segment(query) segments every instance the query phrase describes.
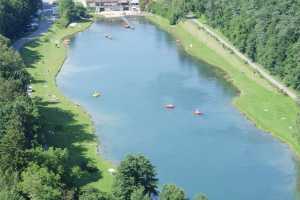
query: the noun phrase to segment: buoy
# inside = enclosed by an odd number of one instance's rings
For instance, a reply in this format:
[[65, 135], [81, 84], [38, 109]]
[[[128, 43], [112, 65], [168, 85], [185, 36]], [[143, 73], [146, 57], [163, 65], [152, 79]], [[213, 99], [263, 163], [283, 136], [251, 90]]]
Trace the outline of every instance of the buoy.
[[166, 104], [164, 107], [167, 109], [174, 109], [175, 107], [175, 105], [171, 104]]

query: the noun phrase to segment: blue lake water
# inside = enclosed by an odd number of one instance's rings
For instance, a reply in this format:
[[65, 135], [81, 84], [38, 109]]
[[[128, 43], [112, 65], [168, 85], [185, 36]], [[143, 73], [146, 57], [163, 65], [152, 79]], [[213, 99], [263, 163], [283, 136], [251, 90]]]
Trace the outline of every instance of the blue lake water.
[[[135, 30], [124, 29], [119, 22], [97, 22], [84, 32], [78, 34], [72, 41], [67, 59], [57, 79], [58, 86], [67, 97], [80, 104], [91, 114], [96, 126], [96, 133], [99, 137], [105, 158], [118, 162], [126, 155], [132, 153], [141, 153], [147, 156], [157, 168], [160, 184], [174, 183], [185, 189], [190, 197], [199, 192], [206, 193], [210, 200], [294, 200], [297, 186], [297, 167], [293, 159], [293, 155], [288, 148], [269, 135], [259, 130], [240, 113], [232, 104], [233, 98], [238, 95], [234, 88], [220, 74], [215, 72], [214, 68], [202, 62], [195, 60], [184, 53], [169, 34], [142, 19], [130, 19], [131, 23], [135, 25]], [[162, 107], [169, 102], [177, 105], [175, 110], [167, 110]], [[192, 112], [196, 107], [206, 114], [202, 116], [195, 116]], [[103, 95], [98, 98], [91, 97], [95, 90], [100, 91]], [[109, 32], [114, 39], [110, 40], [103, 36]]]

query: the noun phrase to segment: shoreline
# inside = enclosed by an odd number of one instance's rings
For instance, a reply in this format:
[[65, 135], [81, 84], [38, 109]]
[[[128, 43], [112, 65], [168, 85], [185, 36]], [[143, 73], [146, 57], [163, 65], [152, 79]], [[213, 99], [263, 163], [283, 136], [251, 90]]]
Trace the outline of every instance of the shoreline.
[[[36, 79], [40, 81], [42, 77], [49, 84], [53, 84], [54, 88], [46, 91], [51, 91], [59, 97], [60, 102], [52, 107], [61, 107], [74, 114], [77, 115], [74, 123], [85, 124], [89, 127], [84, 128], [88, 130], [89, 134], [96, 136], [94, 122], [89, 113], [80, 105], [78, 105], [70, 99], [65, 96], [57, 86], [56, 82], [56, 78], [62, 68], [67, 56], [68, 47], [63, 47], [62, 42], [65, 38], [72, 38], [78, 33], [84, 31], [90, 27], [93, 21], [78, 24], [78, 26], [74, 28], [59, 29], [57, 34], [53, 29], [58, 28], [54, 24], [46, 34], [28, 43], [22, 48], [21, 53], [22, 57], [26, 56], [26, 49], [29, 48], [31, 52], [33, 50], [37, 51], [43, 55], [43, 60], [49, 60], [45, 63], [41, 62], [35, 63], [33, 68], [29, 69], [29, 73]], [[190, 55], [199, 60], [203, 60], [207, 63], [215, 67], [225, 73], [224, 76], [234, 87], [238, 89], [239, 93], [233, 100], [233, 104], [237, 107], [239, 111], [249, 119], [257, 127], [265, 131], [270, 133], [276, 138], [288, 145], [297, 156], [300, 156], [300, 146], [287, 138], [275, 133], [267, 127], [260, 124], [256, 117], [251, 115], [251, 112], [245, 111], [241, 105], [239, 99], [246, 95], [236, 82], [236, 81], [227, 70], [217, 63], [217, 64], [209, 60], [205, 60], [187, 48], [189, 41], [185, 44], [182, 39], [181, 47]], [[112, 183], [112, 176], [107, 171], [108, 168], [113, 166], [111, 162], [105, 159], [103, 155], [99, 155], [97, 152], [98, 145], [100, 144], [98, 140], [92, 142], [77, 144], [76, 145], [83, 146], [87, 149], [84, 153], [85, 156], [95, 161], [97, 166], [101, 171], [103, 177], [99, 180], [90, 184], [104, 191], [110, 191]], [[160, 23], [157, 19], [155, 23], [156, 16], [146, 16], [147, 19], [171, 34], [176, 38], [180, 36], [171, 29], [177, 30], [178, 26], [174, 27]], [[47, 94], [45, 94], [45, 88], [41, 85], [45, 83], [33, 83], [33, 87], [36, 92], [34, 92], [34, 96], [41, 97], [43, 101], [47, 99]], [[58, 39], [61, 46], [58, 51], [56, 48], [45, 49], [42, 47], [53, 46], [53, 38]], [[53, 64], [48, 63], [53, 57], [48, 54], [56, 53], [56, 49], [59, 53], [57, 63]], [[50, 36], [50, 41], [43, 42], [36, 46], [30, 47], [36, 40], [41, 41]], [[43, 67], [50, 69], [52, 74], [48, 77], [44, 74]], [[269, 84], [262, 81], [263, 87], [268, 88]], [[269, 90], [274, 93], [278, 93], [277, 90]], [[179, 29], [184, 28], [179, 25]], [[191, 35], [187, 30], [186, 32]], [[277, 94], [282, 96], [282, 94]], [[186, 34], [181, 35], [185, 36]]]
[[254, 70], [258, 72], [265, 79], [269, 81], [271, 85], [272, 85], [284, 94], [290, 96], [293, 100], [298, 101], [298, 98], [296, 93], [289, 88], [287, 87], [281, 82], [277, 80], [266, 71], [263, 67], [252, 61], [245, 55], [243, 54], [235, 47], [229, 42], [228, 41], [227, 43], [228, 39], [224, 39], [222, 38], [226, 36], [221, 37], [217, 34], [215, 32], [212, 28], [207, 25], [205, 25], [198, 20], [196, 19], [192, 19], [192, 22], [201, 29], [205, 30], [212, 38], [215, 38], [219, 44], [223, 46], [223, 48], [233, 52], [233, 53]]
[[[295, 155], [298, 159], [300, 156], [300, 146], [294, 137], [296, 126], [296, 117], [300, 110], [297, 104], [289, 97], [283, 94], [269, 82], [253, 72], [248, 65], [244, 63], [235, 55], [231, 54], [221, 47], [221, 44], [216, 41], [213, 41], [213, 38], [203, 31], [200, 30], [189, 22], [181, 22], [174, 26], [169, 25], [166, 19], [156, 15], [146, 16], [149, 21], [170, 34], [178, 41], [180, 41], [180, 47], [189, 55], [196, 59], [206, 63], [221, 71], [222, 74], [226, 80], [232, 84], [234, 88], [237, 88], [238, 92], [237, 96], [233, 99], [232, 103], [238, 110], [244, 116], [256, 127], [271, 135], [276, 139], [285, 144]], [[258, 110], [255, 106], [260, 105], [258, 103], [265, 104], [264, 112]], [[284, 116], [290, 114], [284, 121], [276, 118], [280, 115]], [[268, 119], [264, 120], [265, 116], [269, 113], [274, 116], [270, 117], [273, 120]], [[279, 123], [284, 122], [291, 125], [285, 127]], [[254, 90], [249, 91], [249, 89], [243, 86], [252, 86]], [[260, 101], [250, 102], [255, 98], [261, 99]], [[273, 123], [277, 123], [276, 127], [271, 126]], [[273, 100], [268, 106], [268, 100]], [[282, 109], [285, 107], [289, 109], [286, 110]], [[278, 102], [274, 101], [278, 98]], [[275, 110], [276, 106], [278, 110]], [[257, 114], [254, 112], [260, 112]]]
[[[94, 21], [93, 20], [86, 22], [81, 22], [74, 28], [60, 28], [55, 24], [43, 35], [29, 42], [22, 47], [20, 53], [28, 67], [28, 71], [35, 81], [32, 85], [34, 90], [33, 97], [41, 98], [42, 102], [49, 102], [49, 95], [55, 96], [58, 100], [54, 105], [49, 104], [46, 107], [50, 109], [61, 109], [64, 113], [60, 115], [71, 115], [73, 119], [69, 119], [72, 126], [78, 126], [82, 127], [81, 133], [77, 133], [83, 137], [88, 137], [93, 138], [88, 141], [84, 141], [74, 142], [72, 145], [81, 149], [85, 149], [81, 152], [84, 158], [93, 162], [100, 171], [100, 177], [98, 180], [89, 182], [88, 184], [101, 190], [102, 191], [110, 191], [113, 177], [109, 174], [108, 169], [114, 165], [108, 160], [104, 159], [102, 155], [99, 155], [97, 150], [100, 143], [95, 133], [95, 129], [94, 122], [90, 114], [81, 106], [64, 95], [57, 85], [56, 79], [64, 64], [67, 58], [68, 46], [63, 45], [63, 40], [72, 38], [77, 34], [84, 31], [90, 27]], [[65, 137], [69, 137], [67, 135], [70, 131], [68, 126], [58, 121], [56, 125], [63, 126]], [[37, 54], [40, 59], [32, 61], [34, 60], [30, 57], [36, 57], [32, 54]], [[48, 118], [47, 114], [52, 115], [46, 111], [43, 116]], [[52, 142], [56, 145], [56, 141]]]

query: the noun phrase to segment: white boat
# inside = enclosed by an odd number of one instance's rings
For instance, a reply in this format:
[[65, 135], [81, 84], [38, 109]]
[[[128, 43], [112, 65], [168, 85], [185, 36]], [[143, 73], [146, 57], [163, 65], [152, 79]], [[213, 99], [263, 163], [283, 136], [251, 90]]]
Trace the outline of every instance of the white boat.
[[108, 39], [112, 40], [112, 36], [110, 34], [106, 34], [105, 37]]
[[102, 93], [98, 92], [95, 91], [92, 96], [94, 97], [98, 97], [102, 95], [100, 94]]
[[173, 104], [166, 104], [164, 107], [167, 109], [175, 109], [176, 106]]
[[196, 108], [193, 112], [194, 115], [203, 115], [204, 113], [197, 109]]

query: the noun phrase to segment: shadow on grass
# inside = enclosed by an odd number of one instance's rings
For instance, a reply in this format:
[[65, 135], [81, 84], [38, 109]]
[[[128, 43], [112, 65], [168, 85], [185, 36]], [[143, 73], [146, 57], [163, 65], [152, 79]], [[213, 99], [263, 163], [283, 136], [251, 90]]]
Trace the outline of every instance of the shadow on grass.
[[82, 174], [80, 178], [75, 181], [75, 185], [79, 187], [98, 180], [102, 178], [101, 172], [95, 167], [94, 161], [86, 157], [86, 153], [88, 149], [81, 145], [79, 145], [83, 143], [94, 142], [96, 139], [94, 134], [87, 132], [87, 128], [88, 124], [78, 123], [74, 118], [74, 114], [69, 111], [57, 107], [53, 107], [54, 103], [40, 102], [39, 105], [39, 109], [41, 116], [41, 120], [44, 126], [43, 126], [45, 138], [45, 142], [48, 147], [64, 148], [68, 149], [69, 155], [69, 163], [66, 164], [71, 168], [75, 166], [79, 166], [84, 173]]
[[41, 54], [34, 50], [31, 50], [39, 46], [41, 43], [40, 39], [36, 39], [27, 44], [23, 49], [22, 47], [21, 54], [23, 59], [25, 63], [27, 68], [33, 68], [35, 63], [36, 65], [39, 62], [43, 62], [42, 60], [43, 56]]
[[[102, 178], [102, 172], [95, 166], [95, 161], [90, 159], [86, 156], [88, 151], [83, 144], [96, 141], [95, 135], [89, 132], [89, 124], [86, 124], [76, 121], [73, 111], [66, 110], [56, 105], [56, 102], [47, 102], [42, 99], [37, 97], [35, 101], [38, 106], [40, 114], [40, 119], [42, 126], [42, 132], [44, 136], [44, 144], [45, 148], [53, 147], [58, 148], [64, 148], [68, 150], [69, 158], [65, 166], [70, 169], [76, 167], [80, 167], [80, 176], [73, 181], [72, 186], [76, 186], [79, 187], [96, 181]], [[21, 50], [21, 54], [27, 67], [30, 68], [34, 68], [43, 63], [44, 56], [38, 51], [39, 44], [40, 46], [44, 39], [43, 37], [29, 43]], [[46, 82], [42, 79], [36, 80], [35, 78], [31, 76], [32, 83], [37, 83]]]

